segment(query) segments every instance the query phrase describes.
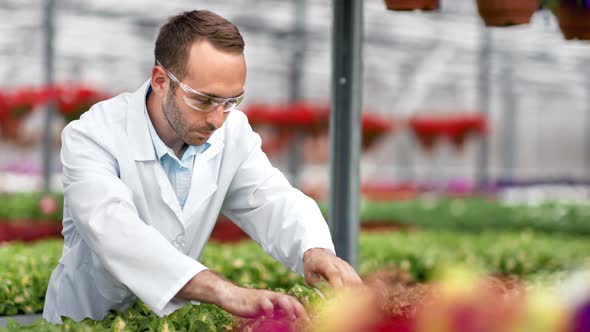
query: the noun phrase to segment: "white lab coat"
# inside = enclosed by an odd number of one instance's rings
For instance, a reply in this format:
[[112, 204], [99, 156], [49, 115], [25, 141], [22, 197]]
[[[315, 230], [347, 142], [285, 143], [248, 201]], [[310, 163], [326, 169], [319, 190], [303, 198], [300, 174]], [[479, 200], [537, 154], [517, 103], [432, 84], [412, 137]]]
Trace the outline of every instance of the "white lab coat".
[[122, 310], [139, 298], [158, 315], [168, 315], [187, 302], [174, 296], [194, 275], [207, 268], [198, 261], [220, 211], [236, 223], [261, 245], [267, 253], [299, 274], [303, 274], [302, 257], [307, 249], [318, 247], [334, 250], [328, 228], [315, 202], [290, 185], [281, 172], [272, 167], [262, 150], [260, 137], [252, 131], [244, 114], [239, 111], [232, 111], [223, 126], [209, 138], [210, 147], [195, 159], [190, 191], [184, 209], [180, 207], [168, 178], [156, 157], [144, 112], [148, 81], [134, 93], [126, 93], [95, 105], [78, 120], [69, 124], [63, 131], [61, 157], [63, 165], [64, 203], [64, 248], [62, 256], [50, 279], [43, 315], [50, 322], [59, 323], [63, 315], [80, 321], [85, 318], [102, 319], [110, 309]]

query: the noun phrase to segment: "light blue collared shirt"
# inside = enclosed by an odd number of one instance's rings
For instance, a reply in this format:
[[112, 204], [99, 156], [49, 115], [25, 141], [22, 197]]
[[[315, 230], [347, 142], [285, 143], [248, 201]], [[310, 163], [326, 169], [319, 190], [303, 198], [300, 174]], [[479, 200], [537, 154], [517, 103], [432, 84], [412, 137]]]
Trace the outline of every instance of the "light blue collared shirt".
[[[191, 182], [194, 161], [196, 156], [200, 153], [204, 152], [211, 144], [205, 143], [199, 146], [189, 145], [179, 161], [173, 150], [166, 145], [160, 138], [155, 129], [148, 114], [146, 105], [144, 110], [155, 151], [155, 153], [163, 168], [171, 184], [181, 208], [183, 208], [189, 193]], [[151, 90], [150, 86], [146, 94], [146, 100]]]

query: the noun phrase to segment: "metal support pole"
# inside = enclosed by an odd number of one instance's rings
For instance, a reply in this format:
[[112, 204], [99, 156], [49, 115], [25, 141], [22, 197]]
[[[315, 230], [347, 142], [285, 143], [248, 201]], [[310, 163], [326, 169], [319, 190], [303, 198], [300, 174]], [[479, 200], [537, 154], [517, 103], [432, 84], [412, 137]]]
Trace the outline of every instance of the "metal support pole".
[[331, 148], [330, 165], [330, 175], [331, 179], [329, 206], [329, 222], [336, 249], [337, 254], [356, 268], [358, 261], [359, 204], [359, 185], [361, 137], [362, 77], [363, 0], [334, 0], [333, 5], [332, 83], [330, 123], [330, 144]]
[[516, 148], [517, 144], [516, 139], [517, 122], [516, 105], [514, 78], [514, 68], [510, 51], [506, 51], [504, 58], [504, 69], [502, 75], [502, 90], [504, 111], [503, 109], [504, 116], [502, 122], [502, 136], [503, 138], [501, 147], [502, 155], [502, 166], [503, 172], [502, 176], [507, 180], [511, 180], [514, 176], [514, 171], [516, 164]]
[[[44, 0], [44, 20], [43, 24], [44, 32], [44, 58], [43, 65], [45, 69], [45, 73], [44, 81], [47, 86], [53, 85], [54, 79], [54, 49], [53, 45], [54, 35], [54, 17], [55, 7], [54, 0]], [[51, 184], [53, 141], [52, 123], [54, 115], [56, 112], [56, 103], [52, 101], [46, 105], [43, 138], [42, 158], [43, 162], [43, 187], [45, 192], [51, 191]]]
[[[293, 28], [294, 44], [291, 60], [291, 67], [289, 85], [289, 98], [290, 102], [296, 102], [301, 100], [302, 96], [302, 82], [304, 58], [306, 41], [305, 28], [306, 6], [307, 0], [294, 0], [294, 24]], [[301, 160], [303, 140], [305, 137], [304, 131], [296, 128], [293, 139], [289, 147], [288, 160], [288, 169], [291, 176], [291, 182], [293, 186], [298, 187], [300, 180]]]
[[588, 61], [583, 62], [586, 74], [586, 84], [587, 90], [585, 102], [585, 106], [587, 110], [586, 117], [586, 143], [584, 149], [585, 149], [586, 163], [587, 180], [590, 180], [590, 67], [589, 69], [590, 63], [590, 59], [586, 60]]
[[[483, 26], [481, 29], [482, 35], [479, 56], [478, 96], [479, 100], [480, 110], [486, 117], [490, 118], [490, 75], [492, 44], [491, 31]], [[489, 144], [487, 136], [481, 137], [479, 149], [476, 162], [476, 179], [480, 188], [484, 188], [489, 183]]]

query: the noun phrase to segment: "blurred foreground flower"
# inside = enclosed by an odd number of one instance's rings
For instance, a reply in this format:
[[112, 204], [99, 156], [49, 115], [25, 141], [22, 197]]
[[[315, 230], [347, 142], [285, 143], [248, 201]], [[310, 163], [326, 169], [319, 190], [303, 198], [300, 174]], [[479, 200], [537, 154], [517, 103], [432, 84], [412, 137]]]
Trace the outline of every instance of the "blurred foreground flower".
[[433, 284], [429, 295], [425, 301], [421, 303], [416, 318], [416, 332], [492, 332], [513, 331], [521, 320], [526, 310], [524, 285], [513, 278], [496, 276], [485, 277], [469, 270], [462, 268], [452, 268], [444, 271], [441, 278]]
[[524, 281], [515, 276], [497, 275], [486, 275], [470, 269], [455, 266], [443, 270], [432, 283], [422, 284], [414, 282], [409, 274], [401, 270], [382, 271], [365, 278], [365, 287], [356, 289], [334, 290], [322, 288], [325, 299], [318, 297], [306, 304], [312, 319], [311, 323], [287, 320], [279, 314], [274, 317], [251, 320], [241, 326], [240, 331], [258, 332], [262, 331], [275, 332], [300, 331], [323, 332], [528, 332], [575, 332], [590, 331], [590, 270], [580, 271], [565, 281], [561, 294], [557, 292], [557, 287], [542, 286], [528, 287]]
[[569, 328], [569, 331], [575, 332], [590, 331], [590, 266], [586, 266], [586, 267], [572, 273], [563, 283], [561, 289], [561, 293], [565, 305], [571, 316]]

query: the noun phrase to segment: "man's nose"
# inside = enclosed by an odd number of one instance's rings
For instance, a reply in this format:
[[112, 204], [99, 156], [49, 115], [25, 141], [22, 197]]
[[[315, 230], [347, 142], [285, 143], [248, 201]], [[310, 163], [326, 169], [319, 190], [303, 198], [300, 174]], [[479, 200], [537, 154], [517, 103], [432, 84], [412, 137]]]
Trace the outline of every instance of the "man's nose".
[[220, 104], [213, 110], [208, 113], [208, 122], [213, 125], [216, 129], [220, 128], [223, 124], [224, 120], [224, 108], [222, 104]]

